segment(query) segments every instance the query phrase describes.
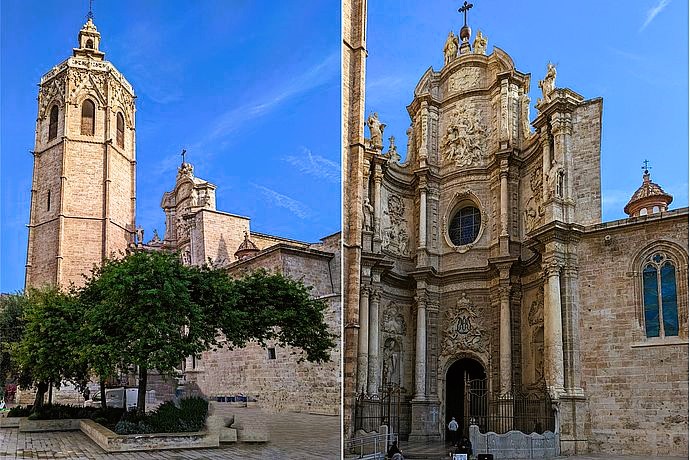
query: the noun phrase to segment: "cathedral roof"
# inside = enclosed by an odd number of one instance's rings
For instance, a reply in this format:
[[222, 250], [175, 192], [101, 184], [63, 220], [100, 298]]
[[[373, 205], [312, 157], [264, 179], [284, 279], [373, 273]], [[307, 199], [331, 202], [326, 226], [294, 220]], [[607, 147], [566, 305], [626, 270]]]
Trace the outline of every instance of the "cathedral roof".
[[646, 168], [643, 175], [643, 182], [633, 195], [625, 207], [624, 212], [632, 216], [636, 214], [640, 209], [648, 207], [659, 206], [660, 209], [665, 210], [668, 204], [672, 203], [673, 197], [665, 192], [659, 185], [651, 181], [649, 172]]

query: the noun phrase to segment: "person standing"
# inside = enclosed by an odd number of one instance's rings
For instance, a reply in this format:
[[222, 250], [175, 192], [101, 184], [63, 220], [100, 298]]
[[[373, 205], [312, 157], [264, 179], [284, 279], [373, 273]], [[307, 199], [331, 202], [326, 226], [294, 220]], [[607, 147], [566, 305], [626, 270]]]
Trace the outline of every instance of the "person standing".
[[457, 443], [457, 436], [458, 424], [454, 417], [452, 417], [452, 418], [448, 425], [448, 428], [450, 432], [451, 442], [454, 447]]

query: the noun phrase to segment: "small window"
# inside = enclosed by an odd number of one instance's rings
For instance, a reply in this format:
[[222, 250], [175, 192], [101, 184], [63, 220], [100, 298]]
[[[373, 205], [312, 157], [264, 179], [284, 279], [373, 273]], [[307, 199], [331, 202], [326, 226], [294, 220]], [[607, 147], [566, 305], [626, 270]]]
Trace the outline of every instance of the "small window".
[[273, 348], [268, 348], [268, 359], [271, 360], [275, 360], [276, 358], [276, 352], [275, 348], [271, 347]]
[[81, 130], [82, 135], [94, 136], [95, 120], [95, 106], [93, 102], [87, 99], [83, 102], [82, 107]]
[[51, 192], [52, 191], [48, 190], [47, 195], [47, 211], [50, 211], [51, 205]]
[[481, 222], [481, 213], [475, 206], [465, 206], [456, 213], [451, 222], [449, 230], [449, 235], [452, 242], [457, 246], [470, 244], [475, 241], [479, 233]]
[[124, 148], [124, 119], [122, 114], [118, 112], [117, 117], [116, 126], [117, 124], [117, 130], [116, 141], [118, 146]]
[[642, 273], [645, 332], [647, 337], [656, 337], [677, 336], [679, 328], [678, 315], [678, 308], [676, 292], [676, 270], [674, 264], [661, 252], [656, 252], [647, 260]]
[[57, 106], [54, 105], [51, 109], [50, 114], [48, 139], [49, 141], [57, 137], [58, 119], [58, 115], [59, 111]]

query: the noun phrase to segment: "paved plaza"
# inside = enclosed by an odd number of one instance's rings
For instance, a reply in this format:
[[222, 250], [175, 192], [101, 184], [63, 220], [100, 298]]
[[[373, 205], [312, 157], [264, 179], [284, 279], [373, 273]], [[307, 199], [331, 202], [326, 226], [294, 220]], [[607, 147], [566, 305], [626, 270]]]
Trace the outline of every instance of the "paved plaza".
[[270, 432], [270, 442], [263, 444], [230, 444], [214, 449], [183, 450], [108, 454], [81, 432], [19, 433], [17, 428], [0, 429], [0, 460], [25, 459], [136, 460], [184, 460], [188, 459], [209, 460], [247, 460], [336, 459], [340, 458], [341, 443], [340, 439], [341, 425], [339, 416], [327, 416], [296, 413], [284, 413], [282, 414], [265, 414]]

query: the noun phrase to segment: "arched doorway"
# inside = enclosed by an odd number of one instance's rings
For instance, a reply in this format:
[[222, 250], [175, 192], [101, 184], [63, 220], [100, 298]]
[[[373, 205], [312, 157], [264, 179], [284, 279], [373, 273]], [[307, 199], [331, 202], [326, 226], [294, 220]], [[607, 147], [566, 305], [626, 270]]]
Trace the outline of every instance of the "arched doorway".
[[452, 364], [449, 368], [446, 375], [446, 402], [445, 421], [446, 439], [450, 439], [450, 434], [448, 430], [448, 424], [453, 416], [459, 424], [458, 436], [469, 436], [469, 430], [470, 414], [475, 414], [478, 408], [472, 407], [474, 403], [469, 394], [470, 389], [474, 390], [475, 395], [477, 390], [482, 390], [486, 391], [486, 373], [484, 368], [481, 363], [474, 359], [470, 358], [461, 358]]

